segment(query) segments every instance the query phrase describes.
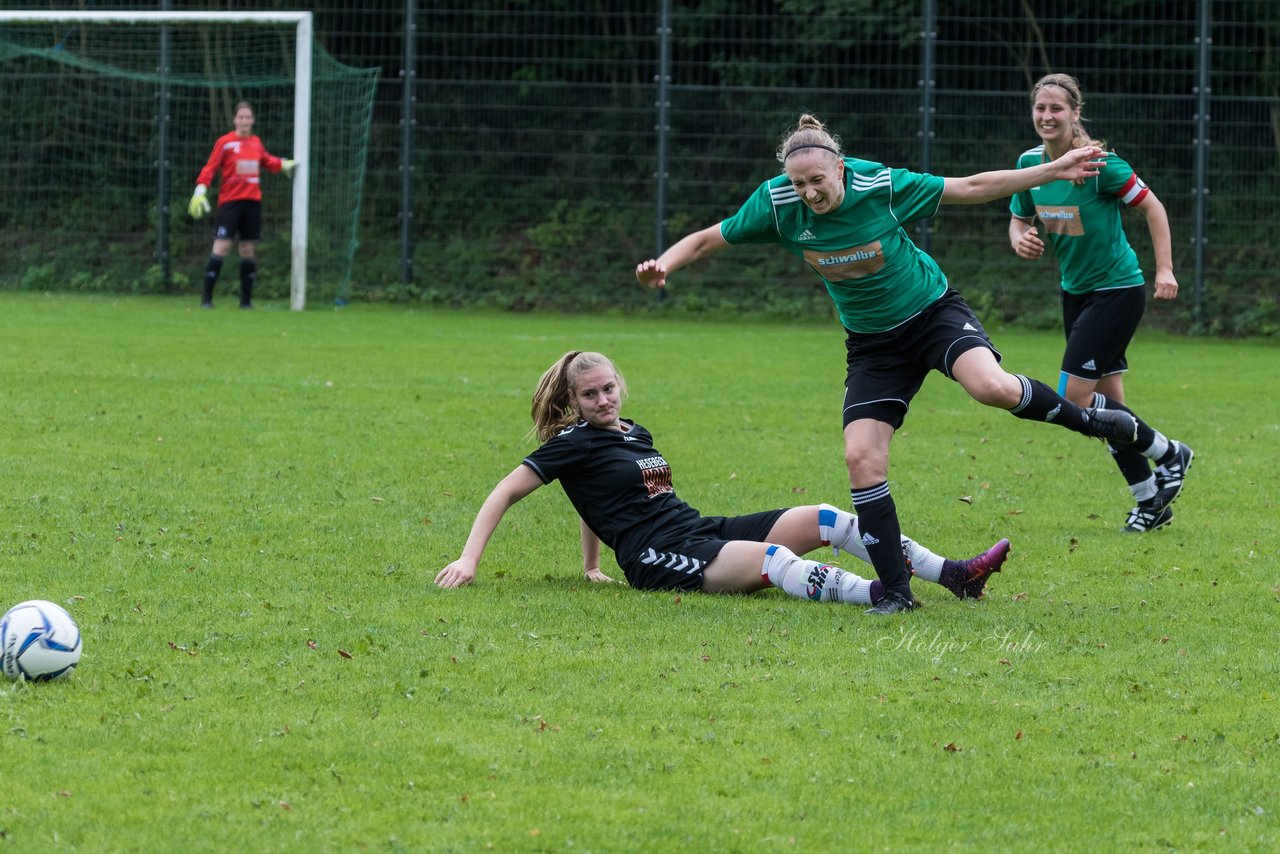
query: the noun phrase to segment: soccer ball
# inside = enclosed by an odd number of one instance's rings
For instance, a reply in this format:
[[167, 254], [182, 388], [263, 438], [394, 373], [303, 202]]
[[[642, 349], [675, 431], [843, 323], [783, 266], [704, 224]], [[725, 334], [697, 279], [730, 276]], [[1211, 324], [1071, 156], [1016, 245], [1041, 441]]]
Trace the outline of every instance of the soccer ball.
[[0, 665], [6, 678], [36, 681], [56, 679], [71, 672], [80, 659], [82, 651], [81, 635], [77, 623], [67, 611], [57, 604], [42, 600], [30, 600], [15, 605], [0, 617]]

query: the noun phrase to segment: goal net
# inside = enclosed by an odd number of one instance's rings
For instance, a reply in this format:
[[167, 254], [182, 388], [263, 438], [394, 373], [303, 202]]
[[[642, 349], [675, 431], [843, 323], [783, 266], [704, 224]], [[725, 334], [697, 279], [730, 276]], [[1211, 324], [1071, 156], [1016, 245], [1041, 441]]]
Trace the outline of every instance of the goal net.
[[[246, 100], [255, 107], [255, 132], [272, 155], [301, 161], [292, 182], [281, 173], [263, 175], [262, 239], [258, 246], [257, 295], [268, 298], [289, 295], [295, 309], [308, 298], [345, 299], [350, 292], [377, 70], [344, 66], [311, 41], [311, 13], [0, 13], [0, 110], [9, 144], [0, 164], [0, 229], [7, 247], [0, 255], [0, 288], [197, 294], [212, 241], [212, 216], [193, 222], [186, 205], [217, 137], [232, 130], [235, 104]], [[237, 276], [224, 272], [218, 288], [234, 291]]]

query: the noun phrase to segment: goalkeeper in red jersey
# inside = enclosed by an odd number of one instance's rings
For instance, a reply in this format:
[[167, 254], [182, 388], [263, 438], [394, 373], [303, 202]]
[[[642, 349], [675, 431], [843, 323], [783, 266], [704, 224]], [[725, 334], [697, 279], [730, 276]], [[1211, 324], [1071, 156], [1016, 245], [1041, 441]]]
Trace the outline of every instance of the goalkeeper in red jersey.
[[212, 209], [206, 194], [216, 174], [221, 175], [215, 223], [215, 238], [203, 278], [202, 307], [212, 308], [213, 293], [223, 262], [233, 241], [237, 241], [240, 258], [240, 308], [252, 308], [252, 294], [256, 273], [255, 246], [261, 237], [261, 171], [282, 172], [291, 178], [298, 161], [275, 157], [267, 151], [259, 138], [252, 131], [255, 119], [252, 105], [243, 101], [237, 104], [234, 117], [234, 130], [217, 139], [206, 164], [199, 174], [196, 187], [188, 207], [189, 215], [198, 220]]

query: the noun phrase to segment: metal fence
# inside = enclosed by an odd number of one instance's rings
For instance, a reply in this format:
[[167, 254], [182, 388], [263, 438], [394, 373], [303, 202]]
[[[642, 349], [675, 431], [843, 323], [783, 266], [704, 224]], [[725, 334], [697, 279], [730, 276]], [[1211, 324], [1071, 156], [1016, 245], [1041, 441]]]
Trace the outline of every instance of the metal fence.
[[[1034, 143], [1027, 94], [1034, 80], [1047, 71], [1068, 71], [1082, 80], [1091, 130], [1127, 158], [1167, 206], [1174, 232], [1176, 269], [1186, 297], [1165, 316], [1232, 331], [1228, 316], [1242, 294], [1261, 294], [1277, 260], [1267, 234], [1280, 167], [1280, 4], [1263, 0], [1082, 0], [1069, 4], [1039, 0], [622, 0], [613, 3], [378, 0], [349, 4], [314, 2], [317, 37], [341, 62], [381, 66], [356, 283], [371, 297], [447, 298], [450, 287], [518, 281], [529, 301], [559, 280], [623, 288], [635, 263], [684, 233], [730, 215], [760, 181], [776, 173], [773, 148], [801, 112], [815, 112], [840, 134], [851, 155], [951, 176], [1011, 166], [1019, 153]], [[948, 208], [917, 233], [965, 295], [1050, 294], [1055, 271], [1016, 260], [1006, 244], [1007, 207]], [[692, 279], [713, 293], [765, 268], [781, 287], [812, 288], [812, 276], [770, 253], [744, 249]], [[1126, 219], [1145, 269], [1151, 270], [1150, 243], [1140, 216]], [[182, 9], [276, 8], [276, 3], [193, 1]], [[94, 9], [162, 9], [169, 2], [94, 4]], [[47, 8], [72, 8], [80, 3], [48, 2]]]

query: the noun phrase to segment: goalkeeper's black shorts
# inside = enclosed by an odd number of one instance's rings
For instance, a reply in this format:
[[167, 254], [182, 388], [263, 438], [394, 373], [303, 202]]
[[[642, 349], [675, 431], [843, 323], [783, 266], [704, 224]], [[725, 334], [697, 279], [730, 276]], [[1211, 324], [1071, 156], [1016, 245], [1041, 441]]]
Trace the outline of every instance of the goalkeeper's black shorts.
[[261, 202], [253, 200], [241, 200], [219, 205], [215, 217], [215, 239], [229, 240], [234, 239], [247, 242], [258, 242], [261, 238]]

